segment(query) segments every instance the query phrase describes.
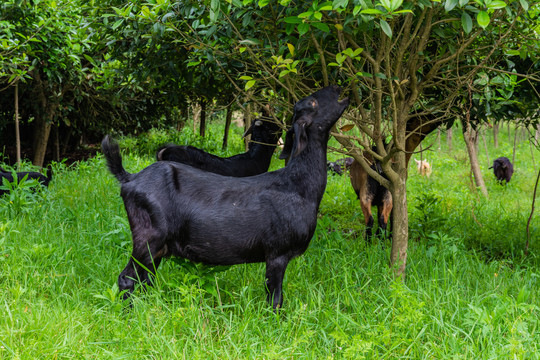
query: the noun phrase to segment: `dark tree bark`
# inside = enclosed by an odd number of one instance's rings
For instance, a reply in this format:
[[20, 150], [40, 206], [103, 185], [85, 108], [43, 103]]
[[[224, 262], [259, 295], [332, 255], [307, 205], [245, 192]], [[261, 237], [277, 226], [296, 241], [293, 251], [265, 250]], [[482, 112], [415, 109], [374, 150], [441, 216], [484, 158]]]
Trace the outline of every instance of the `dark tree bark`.
[[226, 119], [224, 133], [222, 146], [222, 150], [223, 150], [227, 149], [228, 143], [228, 141], [229, 131], [232, 119], [232, 103], [231, 103], [227, 106], [226, 111]]
[[452, 151], [452, 144], [453, 130], [454, 129], [450, 128], [448, 129], [447, 130], [447, 142], [448, 150], [451, 151]]
[[18, 81], [15, 85], [15, 129], [16, 151], [16, 161], [18, 165], [20, 164], [21, 160], [21, 142], [20, 138], [19, 117], [19, 111], [18, 90]]
[[200, 130], [199, 132], [201, 137], [205, 137], [206, 129], [206, 113], [207, 101], [204, 99], [203, 98], [200, 102], [201, 107], [200, 118]]
[[58, 162], [60, 161], [60, 146], [59, 133], [58, 126], [55, 126], [54, 129], [54, 154], [53, 159]]
[[[252, 106], [249, 102], [244, 108], [244, 133], [248, 130], [251, 125], [252, 119]], [[244, 138], [245, 146], [245, 150], [248, 151], [249, 140], [248, 136]]]
[[487, 197], [488, 193], [480, 169], [478, 159], [477, 149], [478, 137], [478, 133], [467, 121], [462, 121], [463, 134], [469, 156], [471, 169], [475, 182], [477, 188], [479, 188], [483, 195]]

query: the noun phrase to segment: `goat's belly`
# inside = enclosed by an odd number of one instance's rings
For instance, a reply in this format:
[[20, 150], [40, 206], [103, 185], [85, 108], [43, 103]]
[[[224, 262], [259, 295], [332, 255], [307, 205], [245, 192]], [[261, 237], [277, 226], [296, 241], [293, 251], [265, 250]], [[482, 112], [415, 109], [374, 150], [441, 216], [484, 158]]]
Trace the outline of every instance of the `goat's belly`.
[[170, 248], [171, 250], [170, 255], [178, 257], [182, 257], [195, 262], [199, 262], [211, 265], [230, 265], [246, 263], [261, 262], [265, 262], [265, 253], [263, 249], [258, 247], [252, 248], [245, 248], [239, 249], [233, 246], [227, 246], [223, 244], [208, 243], [200, 242], [202, 243], [185, 245], [175, 244]]

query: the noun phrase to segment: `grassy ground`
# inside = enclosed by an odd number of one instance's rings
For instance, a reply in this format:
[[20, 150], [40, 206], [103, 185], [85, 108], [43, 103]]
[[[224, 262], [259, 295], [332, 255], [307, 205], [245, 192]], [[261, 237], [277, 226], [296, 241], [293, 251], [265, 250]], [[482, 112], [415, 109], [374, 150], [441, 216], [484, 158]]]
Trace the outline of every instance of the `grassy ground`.
[[[431, 179], [421, 178], [411, 166], [409, 179], [410, 239], [406, 284], [393, 283], [388, 265], [390, 243], [366, 244], [363, 240], [363, 218], [347, 176], [330, 176], [321, 207], [317, 231], [306, 253], [289, 264], [284, 284], [285, 308], [275, 315], [264, 301], [264, 264], [241, 265], [228, 268], [212, 268], [172, 259], [162, 262], [154, 288], [135, 292], [132, 311], [126, 311], [117, 293], [116, 278], [127, 262], [131, 249], [131, 236], [116, 181], [107, 173], [102, 156], [70, 166], [56, 165], [54, 179], [49, 189], [34, 195], [22, 189], [0, 199], [0, 359], [92, 358], [101, 359], [249, 359], [396, 358], [531, 359], [540, 358], [539, 283], [540, 218], [537, 213], [532, 221], [531, 253], [526, 257], [522, 254], [536, 171], [540, 165], [540, 152], [532, 153], [526, 140], [518, 142], [514, 176], [509, 186], [500, 187], [488, 168], [483, 142], [480, 146], [481, 164], [490, 195], [486, 200], [472, 188], [462, 136], [455, 131], [452, 152], [442, 137], [441, 148], [423, 155], [434, 165]], [[122, 143], [126, 168], [133, 173], [154, 161], [150, 154], [156, 143], [169, 140], [165, 133], [155, 132], [137, 141], [129, 138]], [[486, 138], [490, 159], [500, 156], [512, 157], [513, 135], [502, 131], [499, 150], [493, 148], [490, 136]], [[211, 127], [207, 149], [219, 151], [219, 128]], [[243, 151], [236, 128], [230, 154]], [[201, 141], [192, 136], [173, 138], [177, 143]], [[435, 135], [425, 141], [438, 149]], [[276, 156], [271, 168], [283, 166]], [[331, 160], [341, 157], [337, 154], [329, 154]]]

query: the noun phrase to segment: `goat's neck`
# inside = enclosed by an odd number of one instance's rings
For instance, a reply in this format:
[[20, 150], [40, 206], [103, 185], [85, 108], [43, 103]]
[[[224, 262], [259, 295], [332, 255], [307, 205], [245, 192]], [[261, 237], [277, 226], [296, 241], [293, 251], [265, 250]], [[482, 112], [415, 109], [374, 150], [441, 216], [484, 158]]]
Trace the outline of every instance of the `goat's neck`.
[[248, 151], [250, 158], [255, 159], [268, 159], [269, 162], [273, 153], [275, 149], [276, 145], [269, 145], [257, 143], [254, 143]]
[[326, 166], [327, 156], [326, 154], [327, 148], [328, 135], [316, 139], [310, 138], [305, 150], [297, 156], [292, 158], [287, 166], [294, 181], [300, 187], [302, 187], [305, 193], [316, 197], [320, 201], [324, 192], [327, 180]]

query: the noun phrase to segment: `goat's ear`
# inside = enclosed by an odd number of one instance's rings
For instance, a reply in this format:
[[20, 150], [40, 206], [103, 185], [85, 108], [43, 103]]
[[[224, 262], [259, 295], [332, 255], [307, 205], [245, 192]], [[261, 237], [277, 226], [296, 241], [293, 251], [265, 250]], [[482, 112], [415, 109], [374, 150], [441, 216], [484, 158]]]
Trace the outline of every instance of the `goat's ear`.
[[295, 133], [295, 137], [293, 147], [294, 151], [292, 156], [294, 157], [300, 154], [305, 148], [307, 146], [308, 140], [306, 129], [308, 127], [312, 124], [312, 118], [309, 116], [303, 116], [296, 121], [293, 125]]
[[292, 128], [287, 131], [285, 138], [283, 149], [279, 157], [281, 159], [287, 159], [291, 156], [293, 147], [294, 137], [294, 128]]
[[256, 121], [253, 121], [249, 128], [247, 129], [243, 135], [243, 139], [244, 138], [249, 135], [252, 134], [254, 125], [255, 126], [260, 126], [262, 123], [262, 121], [258, 119], [254, 120]]
[[304, 150], [307, 145], [308, 140], [306, 130], [312, 123], [313, 119], [310, 115], [304, 115], [295, 121], [291, 129], [287, 132], [285, 140], [285, 144], [282, 152], [279, 159], [286, 159], [297, 156]]

